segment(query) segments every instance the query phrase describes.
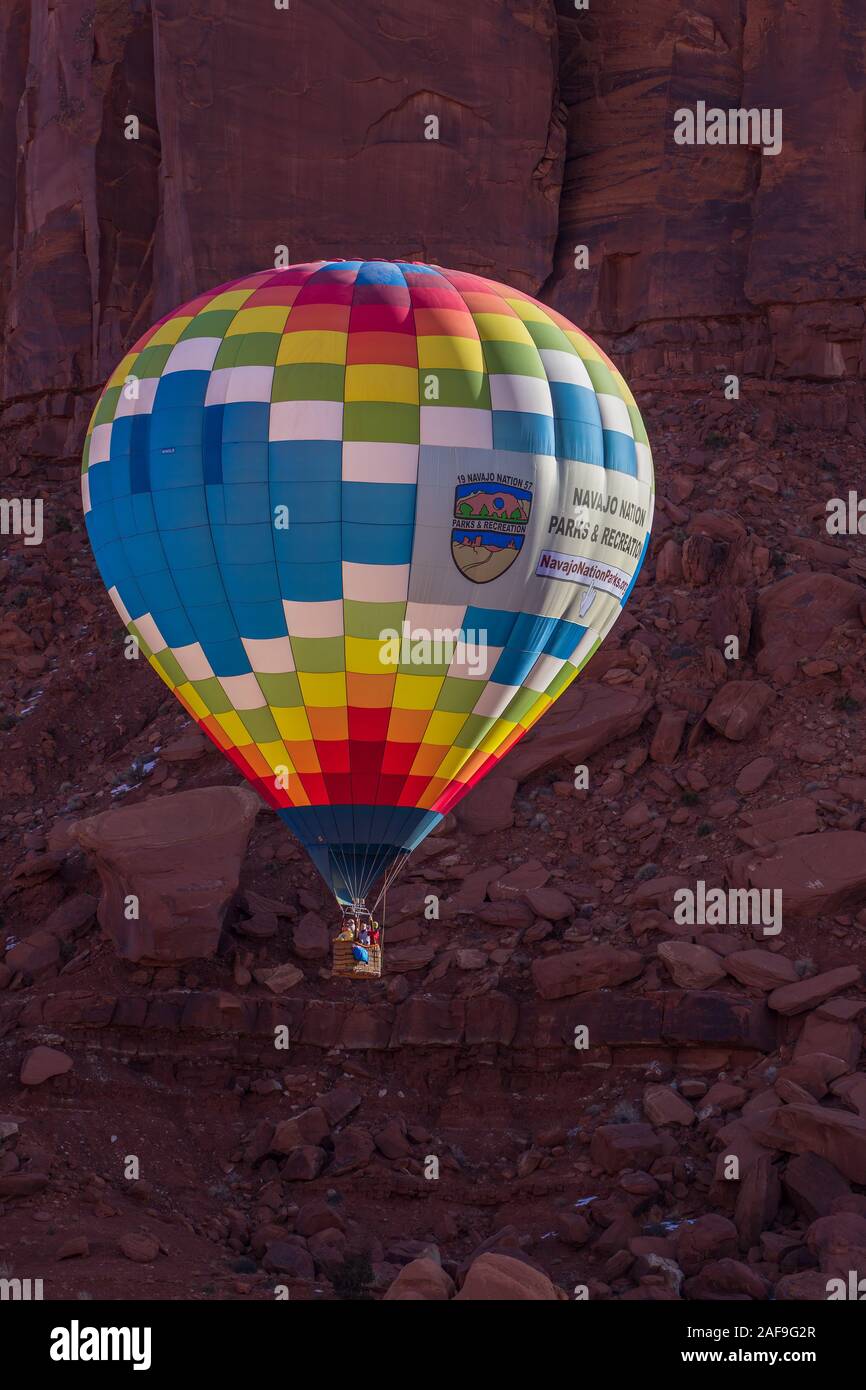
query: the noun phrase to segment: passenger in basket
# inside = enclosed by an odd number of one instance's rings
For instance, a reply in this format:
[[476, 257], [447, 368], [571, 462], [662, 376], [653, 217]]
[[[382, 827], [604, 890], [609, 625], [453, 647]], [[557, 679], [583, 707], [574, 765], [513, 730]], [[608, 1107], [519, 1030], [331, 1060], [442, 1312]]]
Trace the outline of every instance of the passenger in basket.
[[336, 939], [342, 941], [352, 941], [355, 939], [356, 931], [355, 919], [351, 917], [344, 918], [342, 930]]
[[369, 929], [366, 923], [362, 923], [358, 932], [358, 941], [363, 946], [369, 946], [370, 942], [370, 934]]
[[371, 938], [373, 947], [378, 947], [380, 944], [380, 930], [378, 922], [372, 921], [372, 928]]

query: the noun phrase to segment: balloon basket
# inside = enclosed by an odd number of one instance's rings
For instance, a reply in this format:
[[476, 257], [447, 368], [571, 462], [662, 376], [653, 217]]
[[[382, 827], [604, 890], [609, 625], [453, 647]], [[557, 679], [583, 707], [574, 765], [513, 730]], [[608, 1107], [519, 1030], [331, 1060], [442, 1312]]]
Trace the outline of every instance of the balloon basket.
[[357, 961], [353, 955], [353, 942], [334, 940], [332, 944], [332, 968], [334, 976], [357, 979], [366, 978], [380, 978], [382, 971], [382, 946], [371, 946], [367, 948], [369, 959], [366, 963]]

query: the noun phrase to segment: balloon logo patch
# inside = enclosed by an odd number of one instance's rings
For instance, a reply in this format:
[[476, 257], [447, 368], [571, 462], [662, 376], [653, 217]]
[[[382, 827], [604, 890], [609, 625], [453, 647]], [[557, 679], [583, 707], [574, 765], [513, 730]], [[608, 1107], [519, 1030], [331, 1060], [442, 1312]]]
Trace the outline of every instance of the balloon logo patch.
[[532, 503], [532, 495], [529, 490], [514, 487], [498, 488], [491, 483], [476, 484], [468, 483], [456, 486], [454, 503], [454, 521], [451, 537], [452, 556], [461, 574], [475, 583], [488, 583], [504, 574], [516, 560], [523, 545]]

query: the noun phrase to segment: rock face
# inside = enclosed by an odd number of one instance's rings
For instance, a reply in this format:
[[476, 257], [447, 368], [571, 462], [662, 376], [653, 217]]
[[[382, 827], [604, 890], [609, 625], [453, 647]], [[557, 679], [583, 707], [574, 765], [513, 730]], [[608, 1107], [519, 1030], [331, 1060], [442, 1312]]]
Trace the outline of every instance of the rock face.
[[772, 890], [781, 889], [783, 916], [798, 918], [843, 911], [866, 902], [866, 833], [851, 829], [797, 836], [778, 845], [772, 855], [761, 859], [747, 854], [735, 856], [732, 867], [732, 879], [736, 885]]
[[666, 1151], [665, 1143], [655, 1132], [651, 1125], [640, 1123], [624, 1123], [598, 1126], [593, 1135], [590, 1152], [593, 1161], [609, 1173], [618, 1173], [626, 1169], [648, 1167]]
[[828, 1161], [845, 1177], [859, 1184], [866, 1184], [866, 1119], [848, 1112], [816, 1105], [789, 1105], [772, 1112], [755, 1127], [755, 1136], [759, 1141], [796, 1154], [813, 1154]]
[[321, 959], [328, 955], [329, 947], [328, 927], [317, 913], [309, 912], [299, 922], [293, 931], [293, 948], [296, 954], [303, 959], [310, 960]]
[[472, 1263], [460, 1291], [454, 1301], [553, 1301], [565, 1297], [544, 1274], [525, 1263], [506, 1255], [491, 1252], [483, 1254]]
[[[556, 95], [556, 20], [550, 0], [531, 0], [518, 13], [486, 0], [469, 15], [456, 0], [429, 11], [417, 0], [394, 9], [375, 26], [316, 8], [302, 24], [270, 3], [259, 12], [203, 1], [99, 7], [77, 0], [51, 10], [26, 0], [11, 0], [0, 20], [0, 59], [4, 92], [0, 138], [0, 265], [6, 265], [10, 332], [5, 345], [5, 395], [31, 390], [33, 379], [55, 386], [98, 381], [112, 369], [131, 335], [198, 291], [273, 261], [276, 246], [287, 245], [293, 261], [332, 256], [431, 258], [481, 272], [500, 270], [526, 290], [540, 286], [548, 272], [555, 239], [565, 135]], [[17, 145], [14, 113], [19, 106], [29, 112], [26, 140]], [[139, 116], [139, 139], [125, 138], [125, 113]], [[50, 307], [60, 285], [64, 286], [64, 314]], [[439, 121], [438, 138], [429, 138], [431, 115]], [[492, 111], [496, 112], [496, 139], [490, 139]], [[515, 92], [503, 102], [503, 81]]]
[[512, 801], [517, 790], [517, 780], [499, 773], [484, 780], [457, 805], [455, 813], [461, 829], [472, 835], [485, 835], [498, 830], [509, 828], [513, 823]]
[[422, 1258], [412, 1261], [403, 1268], [384, 1295], [384, 1301], [446, 1301], [454, 1295], [454, 1284], [449, 1275], [434, 1260]]
[[768, 997], [769, 1007], [779, 1014], [794, 1015], [812, 1008], [844, 989], [859, 985], [863, 974], [858, 966], [845, 966], [793, 983], [788, 983], [774, 990]]
[[534, 773], [561, 760], [578, 765], [612, 741], [626, 736], [639, 728], [652, 706], [652, 700], [641, 692], [612, 689], [587, 678], [574, 683], [516, 747], [510, 751], [500, 770], [480, 783], [455, 809], [460, 827], [476, 835], [512, 826], [513, 818], [511, 804], [519, 783]]
[[[648, 0], [640, 5], [591, 7], [591, 17], [560, 4], [560, 92], [568, 111], [568, 152], [554, 272], [545, 290], [554, 303], [592, 333], [633, 336], [624, 347], [639, 369], [714, 370], [722, 359], [731, 371], [771, 371], [783, 378], [801, 374], [831, 381], [864, 369], [860, 340], [866, 273], [862, 211], [846, 173], [847, 150], [862, 150], [863, 120], [858, 77], [846, 55], [863, 45], [866, 17], [860, 7], [828, 5], [815, 12], [766, 0], [683, 7], [675, 0]], [[711, 151], [699, 145], [679, 145], [674, 141], [675, 113], [703, 98], [709, 106], [784, 109], [782, 150], [769, 156], [756, 147]], [[573, 263], [577, 243], [589, 247], [589, 266], [577, 274]], [[817, 52], [829, 55], [817, 81], [811, 72]], [[822, 208], [830, 222], [819, 233]], [[798, 204], [806, 215], [790, 221]]]
[[776, 955], [762, 949], [750, 949], [732, 953], [725, 958], [725, 970], [741, 983], [758, 989], [771, 990], [781, 985], [792, 983], [797, 979], [794, 965], [787, 957]]
[[759, 643], [757, 666], [760, 672], [772, 673], [789, 665], [796, 660], [817, 657], [834, 627], [846, 619], [856, 617], [863, 592], [859, 586], [832, 574], [808, 572], [789, 576], [772, 585], [760, 595], [757, 606]]
[[[216, 950], [224, 918], [237, 890], [240, 868], [250, 832], [262, 802], [247, 788], [217, 787], [192, 790], [105, 812], [79, 823], [74, 829], [79, 845], [94, 856], [103, 889], [97, 918], [121, 957], [131, 960], [165, 963], [211, 956]], [[137, 918], [126, 917], [130, 896], [138, 898]]]
[[725, 684], [717, 693], [705, 713], [706, 720], [720, 733], [732, 741], [741, 741], [750, 734], [773, 699], [773, 691], [762, 682], [738, 681]]
[[540, 995], [546, 999], [554, 999], [623, 983], [640, 974], [643, 962], [639, 953], [598, 944], [579, 951], [568, 952], [539, 959], [533, 962], [532, 971], [534, 983]]
[[685, 1223], [678, 1228], [675, 1239], [676, 1260], [686, 1275], [695, 1275], [708, 1262], [733, 1256], [737, 1253], [738, 1235], [736, 1225], [726, 1217], [714, 1213], [701, 1217], [693, 1223]]
[[22, 1065], [20, 1076], [21, 1085], [36, 1087], [52, 1077], [63, 1074], [72, 1069], [73, 1061], [68, 1055], [56, 1049], [38, 1045], [28, 1053]]
[[[431, 8], [416, 0], [389, 6], [375, 26], [318, 7], [297, 24], [291, 10], [170, 0], [99, 6], [78, 0], [51, 7], [28, 0], [6, 0], [0, 20], [0, 355], [0, 399], [46, 390], [92, 393], [147, 324], [198, 292], [272, 262], [282, 246], [294, 261], [333, 256], [417, 258], [478, 271], [531, 291], [571, 317], [612, 351], [626, 372], [726, 370], [836, 382], [861, 375], [866, 262], [861, 191], [849, 170], [865, 135], [856, 54], [863, 44], [866, 19], [856, 4], [823, 6], [819, 20], [772, 0], [720, 0], [711, 16], [666, 0], [590, 13], [553, 0], [529, 0], [516, 10], [488, 0], [467, 8], [452, 0]], [[675, 143], [676, 112], [698, 101], [784, 111], [784, 141], [778, 155]], [[0, 445], [5, 457], [75, 455], [90, 403], [67, 396], [38, 423], [23, 419]], [[127, 114], [138, 116], [137, 138], [128, 138]], [[576, 269], [576, 248], [586, 246], [587, 266]]]
[[669, 1124], [689, 1126], [695, 1122], [695, 1114], [691, 1106], [669, 1086], [653, 1085], [645, 1089], [643, 1097], [643, 1106], [648, 1119], [652, 1124], [661, 1126]]
[[137, 1263], [150, 1263], [159, 1256], [159, 1244], [153, 1237], [136, 1232], [130, 1232], [124, 1234], [119, 1241], [120, 1252], [128, 1259]]
[[297, 1116], [280, 1122], [275, 1131], [271, 1143], [271, 1149], [278, 1153], [288, 1154], [307, 1144], [317, 1145], [330, 1133], [330, 1126], [327, 1117], [320, 1107], [312, 1107]]
[[787, 1197], [799, 1214], [809, 1221], [828, 1214], [834, 1201], [849, 1196], [850, 1190], [849, 1185], [838, 1170], [824, 1158], [809, 1152], [788, 1161], [783, 1173], [783, 1184]]
[[686, 989], [706, 989], [722, 980], [726, 973], [722, 960], [716, 953], [704, 946], [687, 942], [670, 941], [662, 943], [658, 948], [658, 954], [665, 964], [675, 983]]
[[575, 763], [581, 763], [613, 740], [623, 738], [639, 728], [652, 706], [651, 699], [638, 690], [611, 688], [590, 678], [576, 681], [562, 696], [544, 718], [536, 725], [508, 756], [503, 766], [508, 775], [522, 781], [533, 773], [563, 759]]

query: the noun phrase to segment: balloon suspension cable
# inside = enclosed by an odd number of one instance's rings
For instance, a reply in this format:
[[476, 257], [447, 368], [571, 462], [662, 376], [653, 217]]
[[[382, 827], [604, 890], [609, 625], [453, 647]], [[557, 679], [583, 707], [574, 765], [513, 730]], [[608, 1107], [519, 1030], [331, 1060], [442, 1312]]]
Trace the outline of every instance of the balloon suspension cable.
[[356, 883], [352, 885], [353, 896], [359, 895], [362, 887], [366, 882], [367, 866], [367, 862], [370, 849], [370, 845], [366, 844], [364, 848], [364, 856], [360, 874], [357, 879]]
[[378, 908], [381, 901], [383, 905], [383, 917], [384, 915], [384, 900], [386, 896], [388, 887], [392, 884], [403, 868], [411, 855], [411, 851], [406, 850], [397, 858], [385, 873], [381, 890], [371, 911], [375, 912]]
[[337, 864], [343, 875], [343, 878], [347, 888], [352, 892], [353, 901], [356, 899], [355, 886], [352, 882], [352, 876], [350, 872], [348, 863], [342, 851], [338, 850], [336, 846], [332, 846], [330, 852], [333, 859]]

